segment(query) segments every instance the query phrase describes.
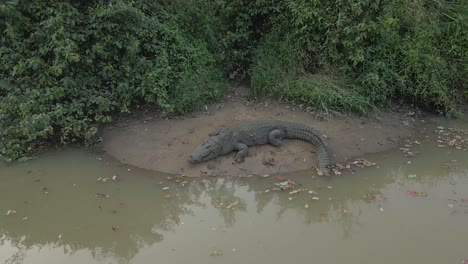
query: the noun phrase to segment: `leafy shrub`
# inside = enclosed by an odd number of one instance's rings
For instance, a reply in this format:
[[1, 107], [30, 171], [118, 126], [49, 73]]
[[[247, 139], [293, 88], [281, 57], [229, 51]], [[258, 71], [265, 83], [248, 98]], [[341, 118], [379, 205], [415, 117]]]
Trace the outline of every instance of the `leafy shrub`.
[[0, 96], [0, 124], [2, 128], [0, 146], [1, 155], [8, 159], [14, 159], [34, 150], [42, 142], [57, 139], [62, 143], [77, 142], [92, 142], [99, 123], [111, 121], [112, 113], [129, 111], [135, 104], [154, 103], [169, 111], [184, 112], [199, 104], [220, 96], [225, 87], [220, 69], [216, 68], [213, 58], [203, 41], [195, 41], [184, 35], [173, 16], [164, 12], [124, 1], [110, 1], [103, 3], [50, 1], [14, 2], [0, 5], [0, 17], [5, 17], [0, 29], [4, 33], [0, 40]]
[[268, 36], [263, 43], [261, 43], [256, 51], [251, 70], [251, 83], [254, 94], [258, 96], [273, 96], [280, 99], [299, 104], [315, 107], [323, 111], [335, 110], [346, 111], [352, 111], [362, 113], [366, 112], [371, 105], [367, 101], [367, 99], [355, 91], [349, 82], [328, 76], [307, 73], [307, 66], [305, 62], [310, 61], [306, 58], [306, 54], [299, 49], [288, 35], [281, 40], [277, 33], [273, 33]]

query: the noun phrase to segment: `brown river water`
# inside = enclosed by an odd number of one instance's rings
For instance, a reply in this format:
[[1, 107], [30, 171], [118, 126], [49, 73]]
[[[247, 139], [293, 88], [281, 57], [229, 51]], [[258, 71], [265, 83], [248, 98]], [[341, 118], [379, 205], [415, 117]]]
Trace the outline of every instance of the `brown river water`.
[[[122, 164], [103, 154], [74, 149], [45, 153], [40, 158], [26, 162], [0, 165], [0, 263], [195, 263], [319, 263], [342, 263], [351, 264], [374, 263], [422, 263], [426, 264], [459, 263], [468, 258], [468, 151], [446, 146], [436, 141], [437, 134], [431, 132], [415, 136], [400, 147], [409, 149], [415, 156], [404, 155], [408, 150], [395, 149], [363, 157], [377, 165], [326, 178], [312, 176], [311, 170], [287, 174], [273, 175], [268, 177], [256, 176], [248, 178], [226, 177], [189, 178], [146, 171]], [[275, 183], [281, 183], [288, 179], [294, 183], [296, 188], [288, 190], [274, 190]]]

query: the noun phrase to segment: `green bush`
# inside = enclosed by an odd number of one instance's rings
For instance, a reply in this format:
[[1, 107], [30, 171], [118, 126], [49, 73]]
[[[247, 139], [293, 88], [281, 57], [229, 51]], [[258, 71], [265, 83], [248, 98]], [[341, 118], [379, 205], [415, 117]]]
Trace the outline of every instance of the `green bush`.
[[36, 146], [44, 142], [57, 139], [64, 144], [72, 142], [92, 142], [97, 131], [98, 124], [111, 121], [113, 113], [128, 111], [137, 104], [153, 103], [169, 111], [182, 112], [222, 95], [225, 86], [221, 69], [217, 68], [213, 57], [202, 40], [193, 40], [181, 30], [175, 17], [153, 6], [136, 4], [123, 1], [88, 2], [44, 1], [13, 1], [0, 5], [1, 29], [3, 33], [0, 42], [0, 96], [1, 155], [7, 159], [15, 159], [34, 150]]
[[305, 62], [310, 61], [306, 58], [306, 54], [299, 49], [288, 35], [282, 39], [276, 34], [271, 34], [259, 46], [256, 52], [251, 70], [251, 84], [253, 93], [258, 96], [271, 96], [294, 103], [312, 106], [322, 111], [337, 110], [347, 112], [353, 111], [354, 112], [364, 113], [372, 106], [368, 103], [366, 98], [357, 93], [349, 82], [338, 78], [308, 73]]

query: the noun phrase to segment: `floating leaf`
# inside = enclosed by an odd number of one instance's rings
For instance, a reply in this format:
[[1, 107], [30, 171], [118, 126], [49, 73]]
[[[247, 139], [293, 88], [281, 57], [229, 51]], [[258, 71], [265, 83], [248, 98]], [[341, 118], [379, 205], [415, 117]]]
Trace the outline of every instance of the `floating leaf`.
[[219, 256], [223, 254], [223, 250], [218, 248], [214, 248], [216, 249], [213, 249], [210, 255], [211, 256]]
[[290, 194], [290, 195], [299, 193], [300, 192], [302, 191], [299, 189], [295, 189], [297, 190], [294, 190], [288, 193]]
[[236, 201], [228, 205], [226, 208], [229, 209], [234, 206], [238, 205], [239, 204], [239, 200], [236, 200]]
[[16, 214], [16, 211], [14, 210], [8, 210], [5, 215]]

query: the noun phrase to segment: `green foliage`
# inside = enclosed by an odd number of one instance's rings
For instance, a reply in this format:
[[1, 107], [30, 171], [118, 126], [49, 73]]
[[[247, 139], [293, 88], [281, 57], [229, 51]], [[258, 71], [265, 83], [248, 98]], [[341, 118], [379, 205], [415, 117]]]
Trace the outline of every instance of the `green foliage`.
[[97, 130], [98, 124], [111, 121], [111, 113], [128, 111], [137, 104], [154, 103], [169, 111], [183, 112], [209, 100], [219, 97], [225, 88], [220, 69], [215, 66], [213, 57], [202, 40], [194, 41], [184, 34], [175, 18], [153, 6], [142, 6], [124, 1], [87, 2], [47, 1], [13, 1], [0, 5], [0, 15], [3, 19], [0, 30], [5, 33], [0, 40], [0, 96], [0, 125], [1, 129], [0, 154], [7, 159], [15, 159], [31, 151], [43, 142], [57, 139], [64, 144], [71, 142], [92, 142]]
[[[462, 0], [456, 1], [448, 1], [426, 0], [422, 1], [404, 0], [382, 1], [361, 0], [341, 1], [318, 1], [292, 0], [279, 2], [265, 1], [278, 7], [279, 12], [265, 12], [270, 16], [264, 19], [271, 26], [263, 33], [276, 32], [288, 32], [293, 40], [292, 44], [301, 48], [307, 55], [298, 59], [305, 67], [304, 76], [317, 73], [352, 80], [354, 89], [367, 98], [371, 104], [384, 105], [394, 99], [402, 99], [424, 109], [437, 110], [454, 114], [453, 100], [458, 91], [467, 90], [466, 84], [468, 73], [468, 31], [466, 18], [468, 14], [468, 2]], [[270, 69], [254, 66], [261, 62], [252, 60], [251, 77], [267, 74], [255, 72]], [[291, 67], [286, 63], [284, 67]]]
[[356, 92], [348, 82], [336, 78], [332, 79], [331, 77], [307, 73], [307, 66], [305, 62], [310, 61], [306, 58], [306, 54], [292, 42], [292, 38], [287, 36], [281, 40], [277, 34], [271, 34], [264, 42], [260, 44], [256, 52], [251, 70], [251, 83], [254, 94], [258, 96], [271, 96], [294, 103], [315, 107], [322, 111], [336, 110], [348, 112], [352, 111], [362, 113], [366, 112], [370, 106], [365, 97]]

